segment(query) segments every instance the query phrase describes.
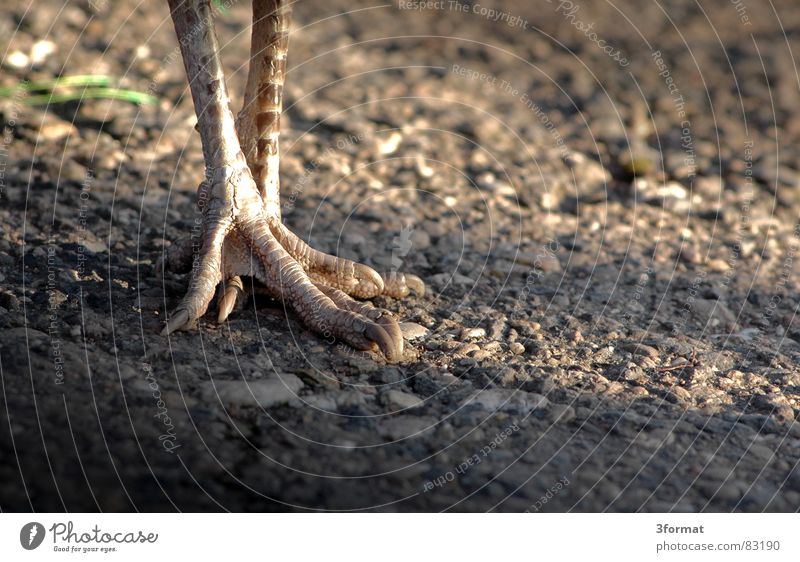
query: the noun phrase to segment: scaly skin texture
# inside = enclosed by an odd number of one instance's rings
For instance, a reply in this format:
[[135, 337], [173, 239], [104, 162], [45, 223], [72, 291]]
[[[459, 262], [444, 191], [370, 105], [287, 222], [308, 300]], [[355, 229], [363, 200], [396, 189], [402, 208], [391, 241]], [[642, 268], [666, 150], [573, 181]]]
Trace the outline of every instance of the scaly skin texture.
[[160, 271], [193, 271], [187, 293], [169, 319], [162, 333], [169, 334], [190, 324], [205, 313], [219, 284], [225, 282], [217, 320], [224, 322], [246, 290], [240, 276], [252, 276], [262, 283], [266, 292], [290, 305], [307, 327], [327, 336], [332, 335], [358, 349], [379, 349], [390, 362], [401, 359], [404, 345], [398, 322], [392, 314], [350, 297], [368, 299], [380, 295], [399, 297], [425, 292], [421, 279], [400, 273], [379, 274], [367, 266], [315, 251], [281, 224], [279, 192], [279, 135], [291, 6], [284, 0], [254, 0], [251, 57], [243, 108], [235, 120], [231, 112], [208, 0], [168, 0], [190, 85], [206, 164], [206, 179], [198, 189], [198, 203], [203, 215], [201, 245], [188, 238], [172, 246], [158, 262]]

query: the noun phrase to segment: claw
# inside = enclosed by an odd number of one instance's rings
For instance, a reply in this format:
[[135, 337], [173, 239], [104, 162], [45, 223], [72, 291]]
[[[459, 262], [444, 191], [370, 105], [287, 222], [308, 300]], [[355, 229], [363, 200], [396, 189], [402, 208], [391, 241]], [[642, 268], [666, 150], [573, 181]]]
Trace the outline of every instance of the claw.
[[401, 298], [405, 297], [412, 291], [418, 296], [423, 296], [425, 291], [425, 286], [423, 281], [418, 277], [414, 275], [397, 272], [390, 272], [383, 275], [384, 287], [383, 294], [390, 297], [397, 298]]
[[401, 359], [403, 352], [403, 342], [402, 335], [398, 338], [391, 334], [386, 330], [387, 326], [370, 322], [365, 324], [364, 334], [367, 339], [377, 344], [383, 354], [389, 362], [396, 362]]
[[404, 340], [401, 328], [395, 318], [390, 315], [384, 315], [379, 319], [379, 323], [383, 328], [387, 334], [395, 344], [398, 359], [402, 356], [404, 348]]
[[360, 264], [355, 264], [354, 269], [354, 273], [357, 280], [359, 288], [353, 293], [363, 298], [372, 298], [383, 293], [385, 286], [382, 276], [370, 267]]
[[235, 276], [228, 280], [225, 286], [224, 292], [219, 304], [218, 323], [223, 323], [228, 317], [233, 310], [238, 299], [244, 292], [243, 284], [238, 276]]
[[417, 296], [420, 297], [424, 296], [425, 292], [425, 285], [421, 278], [415, 275], [409, 274], [405, 274], [405, 279], [407, 287]]
[[187, 324], [190, 318], [189, 312], [185, 310], [177, 310], [168, 321], [161, 333], [162, 336], [168, 335], [178, 330]]

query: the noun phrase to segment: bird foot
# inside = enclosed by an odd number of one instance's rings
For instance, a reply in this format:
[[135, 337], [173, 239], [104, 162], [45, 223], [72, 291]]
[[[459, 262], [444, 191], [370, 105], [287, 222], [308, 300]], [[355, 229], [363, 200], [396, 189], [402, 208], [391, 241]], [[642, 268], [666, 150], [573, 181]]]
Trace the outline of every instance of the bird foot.
[[223, 323], [246, 292], [240, 276], [252, 276], [263, 284], [263, 290], [291, 307], [307, 327], [325, 337], [333, 336], [360, 350], [379, 349], [389, 361], [399, 361], [403, 352], [403, 339], [397, 319], [392, 313], [352, 298], [369, 299], [380, 295], [401, 298], [411, 294], [424, 295], [424, 283], [417, 276], [395, 272], [380, 274], [367, 266], [312, 249], [285, 227], [278, 218], [267, 213], [248, 167], [234, 166], [218, 170], [198, 190], [198, 200], [202, 202], [202, 234], [181, 241], [168, 248], [157, 263], [157, 271], [192, 272], [187, 293], [167, 322], [161, 334], [166, 335], [188, 326], [205, 314], [219, 284], [224, 283], [218, 308], [218, 321]]

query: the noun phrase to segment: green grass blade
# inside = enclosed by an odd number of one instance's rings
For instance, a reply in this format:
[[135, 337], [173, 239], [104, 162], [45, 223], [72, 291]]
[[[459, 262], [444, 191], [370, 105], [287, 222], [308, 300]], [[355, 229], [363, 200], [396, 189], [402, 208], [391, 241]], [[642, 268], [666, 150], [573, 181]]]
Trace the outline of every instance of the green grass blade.
[[112, 88], [87, 88], [81, 91], [63, 92], [56, 92], [48, 94], [34, 95], [25, 99], [25, 103], [31, 105], [38, 105], [64, 103], [70, 101], [80, 101], [92, 99], [110, 99], [124, 101], [144, 105], [151, 105], [157, 103], [157, 98], [148, 94], [134, 91]]
[[50, 90], [63, 87], [107, 87], [111, 85], [112, 81], [109, 76], [101, 75], [75, 75], [40, 81], [32, 82], [20, 82], [13, 86], [0, 87], [0, 96], [5, 97], [10, 96], [19, 91], [33, 91]]

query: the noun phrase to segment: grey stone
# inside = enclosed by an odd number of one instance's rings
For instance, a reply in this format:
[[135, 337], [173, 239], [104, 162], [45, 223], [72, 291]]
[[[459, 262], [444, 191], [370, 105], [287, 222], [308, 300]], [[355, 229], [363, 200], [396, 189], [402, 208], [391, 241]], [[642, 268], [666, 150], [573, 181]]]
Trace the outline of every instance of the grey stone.
[[477, 392], [466, 399], [461, 405], [468, 406], [466, 405], [476, 406], [489, 411], [498, 411], [524, 413], [537, 408], [546, 408], [548, 404], [548, 399], [539, 394], [526, 392], [518, 390], [504, 389], [491, 389]]
[[421, 339], [427, 337], [430, 333], [429, 329], [419, 324], [411, 322], [403, 322], [399, 324], [404, 339], [409, 340]]
[[241, 407], [256, 406], [267, 408], [287, 403], [297, 398], [297, 394], [303, 386], [303, 382], [293, 374], [281, 374], [279, 375], [271, 375], [262, 380], [250, 381], [215, 381], [206, 383], [206, 394], [219, 399], [227, 407]]
[[392, 408], [399, 409], [412, 409], [424, 405], [424, 401], [416, 395], [397, 390], [390, 390], [382, 395], [382, 399], [383, 403]]

